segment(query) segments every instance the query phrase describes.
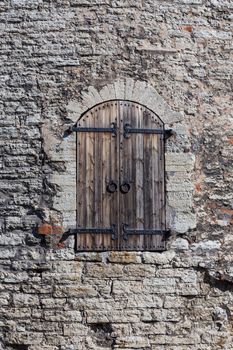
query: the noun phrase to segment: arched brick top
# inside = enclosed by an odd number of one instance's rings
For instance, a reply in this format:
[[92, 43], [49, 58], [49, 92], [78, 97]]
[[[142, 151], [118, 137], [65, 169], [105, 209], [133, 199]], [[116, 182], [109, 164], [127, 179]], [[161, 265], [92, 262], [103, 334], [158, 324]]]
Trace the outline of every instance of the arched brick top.
[[79, 117], [87, 110], [100, 103], [108, 100], [121, 99], [129, 100], [140, 103], [144, 105], [156, 113], [160, 117], [163, 122], [167, 124], [180, 121], [182, 120], [182, 113], [173, 111], [167, 103], [157, 92], [153, 87], [142, 81], [135, 81], [129, 78], [122, 80], [118, 80], [113, 83], [108, 84], [99, 90], [92, 86], [89, 87], [87, 92], [82, 92], [79, 99], [70, 101], [67, 108], [69, 114], [69, 118], [76, 122]]

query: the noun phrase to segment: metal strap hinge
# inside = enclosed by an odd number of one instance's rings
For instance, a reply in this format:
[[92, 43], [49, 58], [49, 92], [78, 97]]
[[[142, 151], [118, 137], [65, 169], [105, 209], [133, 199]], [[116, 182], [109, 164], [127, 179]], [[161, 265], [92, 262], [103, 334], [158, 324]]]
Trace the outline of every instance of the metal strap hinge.
[[73, 126], [71, 130], [75, 132], [109, 132], [114, 134], [115, 136], [117, 132], [117, 130], [116, 123], [111, 123], [111, 127], [107, 128], [108, 127], [85, 127]]
[[170, 234], [170, 230], [164, 229], [129, 229], [127, 224], [122, 224], [123, 232], [123, 237], [126, 241], [128, 239], [128, 235], [166, 235]]
[[80, 228], [70, 229], [69, 232], [70, 235], [83, 234], [110, 234], [112, 235], [112, 239], [115, 240], [117, 238], [116, 229], [116, 225], [113, 225], [109, 228]]
[[123, 134], [126, 139], [130, 133], [135, 133], [152, 134], [163, 134], [165, 137], [165, 139], [169, 138], [172, 134], [172, 129], [165, 129], [167, 130], [161, 129], [143, 128], [132, 128], [129, 124], [125, 124], [124, 127], [124, 134]]

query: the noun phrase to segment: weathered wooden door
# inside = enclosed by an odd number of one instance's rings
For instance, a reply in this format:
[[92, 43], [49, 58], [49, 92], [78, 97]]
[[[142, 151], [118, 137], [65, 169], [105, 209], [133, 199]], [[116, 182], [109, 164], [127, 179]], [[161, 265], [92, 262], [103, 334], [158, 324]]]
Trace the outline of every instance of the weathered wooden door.
[[76, 244], [77, 250], [86, 251], [91, 250], [95, 251], [119, 249], [118, 229], [119, 215], [119, 198], [117, 193], [119, 173], [117, 125], [118, 115], [118, 104], [114, 103], [105, 103], [96, 107], [85, 114], [77, 124], [78, 129], [77, 134], [77, 227], [79, 231], [76, 237]]
[[117, 100], [103, 103], [95, 107], [83, 115], [74, 129], [77, 133], [77, 224], [76, 247], [77, 251], [132, 250], [161, 250], [165, 248], [165, 208], [164, 185], [164, 126], [161, 120], [151, 111], [137, 103]]
[[[124, 185], [123, 192], [120, 188], [120, 214], [119, 216], [121, 228], [121, 249], [126, 250], [159, 250], [165, 248], [165, 244], [163, 231], [165, 228], [165, 209], [164, 186], [164, 126], [160, 119], [153, 113], [146, 108], [135, 103], [127, 102], [120, 102], [119, 107], [119, 116], [121, 133], [120, 150], [120, 183]], [[128, 189], [126, 188], [128, 183]]]

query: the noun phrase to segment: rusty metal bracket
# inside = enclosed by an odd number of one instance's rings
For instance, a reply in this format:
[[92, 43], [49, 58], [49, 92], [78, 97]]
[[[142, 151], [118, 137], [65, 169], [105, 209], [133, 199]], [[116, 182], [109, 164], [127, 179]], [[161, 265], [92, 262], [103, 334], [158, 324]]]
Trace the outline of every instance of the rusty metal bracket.
[[123, 234], [123, 238], [124, 240], [128, 240], [128, 236], [131, 235], [168, 235], [170, 234], [170, 230], [164, 229], [159, 230], [157, 229], [133, 229], [127, 228], [129, 225], [123, 223], [122, 226]]

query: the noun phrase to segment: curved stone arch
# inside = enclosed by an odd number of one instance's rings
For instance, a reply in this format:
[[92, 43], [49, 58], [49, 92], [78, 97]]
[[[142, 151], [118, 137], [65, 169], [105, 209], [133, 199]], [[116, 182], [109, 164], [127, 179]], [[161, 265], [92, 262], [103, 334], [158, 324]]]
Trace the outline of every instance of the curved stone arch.
[[111, 100], [126, 100], [142, 104], [143, 105], [154, 112], [165, 124], [168, 124], [181, 121], [182, 119], [182, 113], [178, 112], [172, 110], [163, 97], [161, 97], [155, 89], [147, 83], [142, 81], [135, 81], [129, 77], [125, 79], [116, 81], [108, 84], [99, 90], [92, 86], [88, 88], [87, 92], [82, 91], [78, 99], [73, 100], [67, 105], [68, 117], [75, 122], [88, 110], [103, 102]]

